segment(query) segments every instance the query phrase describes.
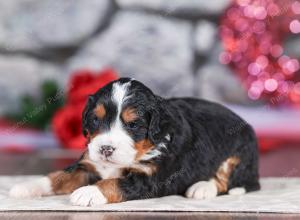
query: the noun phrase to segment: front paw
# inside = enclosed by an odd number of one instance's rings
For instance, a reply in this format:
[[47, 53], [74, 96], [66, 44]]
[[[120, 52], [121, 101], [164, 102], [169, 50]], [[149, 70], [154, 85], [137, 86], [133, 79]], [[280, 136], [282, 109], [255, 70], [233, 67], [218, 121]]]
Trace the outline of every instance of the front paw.
[[190, 187], [188, 189], [186, 193], [186, 197], [188, 198], [199, 199], [211, 199], [217, 196], [218, 193], [216, 184], [215, 183], [212, 179], [211, 181], [201, 181], [194, 184]]
[[40, 197], [42, 196], [51, 195], [52, 193], [51, 181], [50, 180], [48, 177], [44, 177], [38, 179], [27, 182], [26, 182], [19, 184], [16, 185], [12, 187], [9, 193], [9, 196], [15, 198], [24, 198], [22, 199], [29, 198]]
[[88, 207], [86, 206], [90, 206], [92, 207], [102, 205], [107, 203], [107, 199], [105, 197], [102, 193], [97, 186], [85, 186], [76, 190], [71, 194], [70, 199], [71, 203], [74, 205]]

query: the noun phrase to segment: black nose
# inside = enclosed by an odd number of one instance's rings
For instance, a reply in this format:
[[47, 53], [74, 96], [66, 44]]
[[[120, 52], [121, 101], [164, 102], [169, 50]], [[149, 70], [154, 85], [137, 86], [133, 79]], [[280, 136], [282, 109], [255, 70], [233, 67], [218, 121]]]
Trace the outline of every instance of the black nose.
[[100, 147], [100, 153], [106, 157], [108, 157], [112, 155], [114, 150], [115, 150], [115, 148], [109, 145], [104, 145]]

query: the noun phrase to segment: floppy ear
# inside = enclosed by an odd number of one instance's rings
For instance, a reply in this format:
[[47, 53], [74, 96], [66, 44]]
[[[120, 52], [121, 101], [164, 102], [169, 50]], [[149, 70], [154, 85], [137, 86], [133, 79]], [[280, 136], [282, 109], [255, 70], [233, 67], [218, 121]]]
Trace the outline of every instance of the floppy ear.
[[167, 112], [165, 104], [164, 105], [162, 101], [158, 101], [156, 105], [153, 106], [150, 112], [151, 116], [150, 124], [149, 127], [148, 132], [148, 136], [150, 140], [153, 144], [157, 144], [161, 142], [162, 142], [165, 137], [170, 131], [171, 126], [170, 117]]
[[90, 107], [95, 100], [94, 96], [90, 95], [88, 99], [87, 103], [84, 110], [82, 114], [82, 132], [84, 136], [84, 137], [88, 137], [88, 126], [87, 128], [88, 122], [88, 112], [90, 108]]

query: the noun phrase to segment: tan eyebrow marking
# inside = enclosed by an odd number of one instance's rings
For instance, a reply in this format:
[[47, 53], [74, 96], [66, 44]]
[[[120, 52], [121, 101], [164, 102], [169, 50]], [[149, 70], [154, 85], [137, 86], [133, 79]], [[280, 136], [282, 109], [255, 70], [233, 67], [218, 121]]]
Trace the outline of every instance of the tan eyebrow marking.
[[94, 110], [94, 112], [98, 118], [102, 119], [104, 118], [106, 114], [106, 110], [103, 104], [99, 104], [99, 106], [98, 104]]
[[129, 107], [127, 108], [124, 110], [123, 109], [122, 116], [123, 119], [126, 123], [131, 122], [137, 119], [138, 117], [137, 112], [136, 114], [136, 109]]

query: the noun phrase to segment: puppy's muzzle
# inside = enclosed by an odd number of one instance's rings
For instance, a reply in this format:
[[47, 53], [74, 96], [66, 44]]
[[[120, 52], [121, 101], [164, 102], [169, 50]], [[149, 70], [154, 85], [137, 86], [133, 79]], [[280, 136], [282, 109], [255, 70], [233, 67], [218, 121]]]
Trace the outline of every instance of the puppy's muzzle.
[[102, 146], [101, 146], [99, 151], [100, 153], [101, 154], [105, 156], [106, 158], [111, 156], [115, 150], [115, 148], [109, 145], [104, 145]]

